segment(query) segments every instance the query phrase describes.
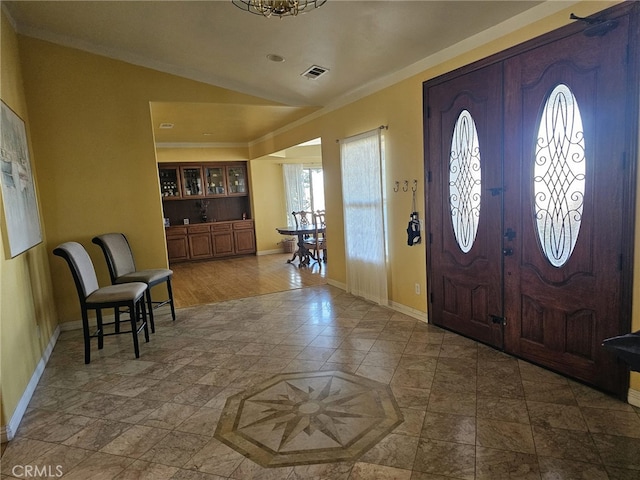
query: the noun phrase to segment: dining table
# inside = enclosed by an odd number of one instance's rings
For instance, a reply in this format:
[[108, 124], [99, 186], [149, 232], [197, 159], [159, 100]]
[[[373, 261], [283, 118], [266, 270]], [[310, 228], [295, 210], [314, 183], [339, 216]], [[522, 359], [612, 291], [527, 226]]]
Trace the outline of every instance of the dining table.
[[319, 261], [309, 249], [305, 246], [305, 239], [313, 237], [317, 233], [325, 233], [325, 226], [320, 226], [316, 227], [312, 225], [306, 225], [298, 227], [293, 226], [279, 227], [275, 228], [281, 235], [297, 237], [297, 249], [295, 250], [291, 259], [287, 260], [287, 263], [293, 263], [297, 257], [299, 261], [298, 267], [309, 266], [311, 258], [312, 259]]

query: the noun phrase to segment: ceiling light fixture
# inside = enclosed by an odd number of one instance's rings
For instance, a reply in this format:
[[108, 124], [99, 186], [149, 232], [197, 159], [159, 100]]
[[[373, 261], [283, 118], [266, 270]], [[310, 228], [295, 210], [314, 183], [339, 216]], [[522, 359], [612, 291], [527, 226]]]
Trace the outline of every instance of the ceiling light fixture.
[[276, 16], [281, 18], [285, 16], [293, 16], [310, 11], [323, 5], [328, 0], [232, 0], [232, 3], [239, 8], [250, 13], [267, 17]]
[[281, 56], [277, 54], [268, 54], [267, 57], [270, 61], [278, 63], [281, 63], [285, 61], [284, 57]]

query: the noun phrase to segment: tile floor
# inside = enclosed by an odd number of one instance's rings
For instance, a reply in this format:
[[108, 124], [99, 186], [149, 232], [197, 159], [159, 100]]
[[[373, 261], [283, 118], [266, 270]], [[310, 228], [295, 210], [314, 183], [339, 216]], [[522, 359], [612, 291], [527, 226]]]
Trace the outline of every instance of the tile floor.
[[[401, 479], [424, 480], [465, 479], [640, 479], [640, 410], [582, 385], [449, 332], [355, 298], [331, 286], [319, 286], [179, 310], [176, 323], [158, 310], [156, 331], [149, 344], [141, 343], [141, 359], [134, 359], [130, 336], [108, 337], [101, 353], [93, 344], [91, 365], [83, 365], [81, 332], [62, 332], [15, 438], [3, 449], [1, 478], [121, 479], [306, 479]], [[263, 468], [214, 437], [227, 398], [256, 386], [277, 373], [343, 371], [389, 385], [404, 421], [366, 452], [352, 459], [331, 463]]]

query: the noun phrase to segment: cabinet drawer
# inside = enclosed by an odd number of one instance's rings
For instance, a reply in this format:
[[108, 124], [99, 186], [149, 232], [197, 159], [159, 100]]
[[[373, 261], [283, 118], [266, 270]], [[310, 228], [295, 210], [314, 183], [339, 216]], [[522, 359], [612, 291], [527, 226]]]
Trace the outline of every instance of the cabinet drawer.
[[208, 233], [211, 227], [207, 224], [203, 224], [205, 225], [192, 225], [188, 227], [188, 232], [189, 234], [202, 233]]
[[213, 232], [228, 231], [232, 230], [232, 224], [230, 223], [216, 223], [211, 226]]
[[249, 220], [245, 220], [243, 221], [239, 221], [233, 222], [233, 228], [234, 230], [253, 229], [253, 221]]
[[166, 235], [167, 237], [172, 236], [182, 236], [187, 234], [187, 227], [181, 226], [174, 226], [170, 227], [166, 227]]

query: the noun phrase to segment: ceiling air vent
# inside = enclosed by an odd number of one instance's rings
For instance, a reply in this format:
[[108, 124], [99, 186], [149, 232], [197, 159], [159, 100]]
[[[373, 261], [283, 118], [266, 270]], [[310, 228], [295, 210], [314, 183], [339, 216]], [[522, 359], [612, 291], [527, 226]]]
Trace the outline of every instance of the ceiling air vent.
[[301, 74], [301, 76], [311, 79], [315, 79], [319, 77], [329, 71], [327, 68], [322, 67], [320, 66], [314, 65]]
[[159, 128], [162, 129], [169, 129], [173, 128], [174, 124], [172, 123], [160, 123]]

